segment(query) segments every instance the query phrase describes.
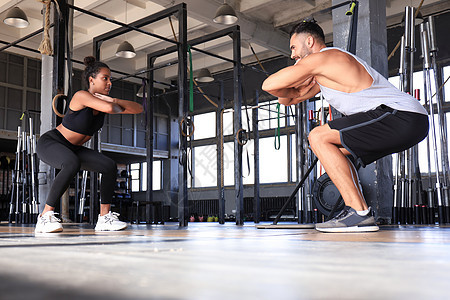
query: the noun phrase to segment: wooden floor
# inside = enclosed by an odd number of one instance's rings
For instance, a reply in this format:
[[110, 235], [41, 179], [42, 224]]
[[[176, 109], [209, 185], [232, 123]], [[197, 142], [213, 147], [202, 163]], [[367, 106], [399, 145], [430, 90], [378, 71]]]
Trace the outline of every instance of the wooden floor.
[[0, 225], [0, 299], [215, 299], [450, 299], [450, 226], [385, 226], [375, 233], [326, 234], [317, 232], [313, 229], [257, 229], [252, 222], [239, 227], [232, 223], [221, 225], [214, 223], [190, 223], [188, 228], [180, 228], [177, 224], [155, 225], [133, 225], [124, 231], [109, 233], [96, 233], [89, 224], [65, 224], [63, 233], [34, 235], [34, 226], [1, 224]]

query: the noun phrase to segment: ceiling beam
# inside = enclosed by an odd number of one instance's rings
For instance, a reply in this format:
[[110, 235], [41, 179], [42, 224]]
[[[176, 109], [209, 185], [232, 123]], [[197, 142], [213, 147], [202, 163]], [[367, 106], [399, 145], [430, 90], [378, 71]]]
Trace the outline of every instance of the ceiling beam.
[[144, 1], [138, 0], [127, 0], [127, 3], [140, 8], [145, 9], [146, 9], [146, 3]]
[[316, 5], [316, 1], [314, 0], [305, 0], [303, 1], [310, 5], [314, 7]]
[[313, 16], [317, 12], [332, 6], [332, 1], [330, 0], [322, 1], [318, 3], [312, 8], [305, 11], [305, 7], [300, 5], [295, 7], [288, 11], [284, 11], [276, 14], [273, 19], [273, 24], [275, 28], [286, 26], [293, 23], [296, 23], [308, 17]]
[[282, 0], [275, 1], [269, 0], [242, 0], [239, 5], [239, 11], [242, 13], [247, 13], [266, 7], [270, 5], [275, 5]]
[[[277, 29], [271, 24], [252, 21], [248, 19], [241, 13], [238, 10], [236, 13], [239, 19], [237, 25], [240, 25], [241, 35], [241, 39], [257, 44], [276, 52], [288, 56], [289, 54], [289, 38], [288, 34]], [[224, 25], [217, 24], [212, 21], [216, 11], [221, 6], [220, 2], [216, 2], [205, 0], [183, 0], [187, 4], [188, 16], [205, 23], [218, 29], [224, 29]], [[183, 1], [177, 0], [152, 0], [152, 2], [162, 5], [165, 7], [181, 3]]]

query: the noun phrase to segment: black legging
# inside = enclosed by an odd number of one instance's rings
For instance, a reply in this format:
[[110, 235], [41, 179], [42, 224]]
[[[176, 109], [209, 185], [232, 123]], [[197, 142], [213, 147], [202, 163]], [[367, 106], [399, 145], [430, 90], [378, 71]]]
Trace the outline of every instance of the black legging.
[[47, 199], [46, 204], [54, 208], [57, 203], [70, 184], [70, 183], [80, 169], [102, 173], [101, 188], [101, 204], [110, 204], [113, 196], [117, 172], [117, 165], [112, 159], [94, 150], [81, 146], [74, 145], [67, 141], [61, 133], [57, 130], [53, 129], [40, 137], [37, 144], [37, 153], [40, 159], [54, 168], [61, 170], [55, 178]]

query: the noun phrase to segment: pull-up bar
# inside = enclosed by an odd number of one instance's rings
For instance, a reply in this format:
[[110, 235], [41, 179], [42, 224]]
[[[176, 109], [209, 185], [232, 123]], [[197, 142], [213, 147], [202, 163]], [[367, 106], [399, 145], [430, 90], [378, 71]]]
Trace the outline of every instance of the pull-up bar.
[[[37, 34], [41, 34], [39, 33], [43, 32], [44, 28], [41, 28], [13, 42], [12, 42], [1, 48], [0, 47], [0, 52], [10, 47], [15, 46], [19, 43], [37, 35]], [[55, 24], [51, 24], [50, 27], [53, 27], [54, 25]]]
[[[95, 17], [109, 22], [126, 28], [129, 30], [134, 30], [147, 35], [172, 43], [177, 45], [181, 43], [178, 42], [159, 35], [146, 31], [138, 27], [136, 27], [137, 23], [136, 22], [132, 23], [131, 24], [131, 25], [120, 22], [106, 17], [89, 11], [75, 6], [70, 4], [67, 4], [68, 7], [86, 14]], [[120, 35], [119, 31], [117, 35]]]

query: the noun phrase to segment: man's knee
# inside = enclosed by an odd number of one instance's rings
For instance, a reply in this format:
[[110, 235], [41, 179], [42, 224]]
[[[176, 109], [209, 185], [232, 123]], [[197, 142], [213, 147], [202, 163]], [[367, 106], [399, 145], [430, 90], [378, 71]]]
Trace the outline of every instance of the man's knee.
[[312, 148], [318, 145], [322, 142], [324, 141], [323, 136], [323, 131], [321, 127], [320, 125], [320, 127], [316, 127], [309, 133], [308, 138], [309, 143]]
[[311, 131], [308, 137], [309, 142], [311, 147], [313, 148], [324, 144], [330, 144], [339, 145], [341, 144], [340, 139], [339, 133], [337, 130], [333, 130], [326, 124], [321, 126], [316, 127], [312, 130]]

